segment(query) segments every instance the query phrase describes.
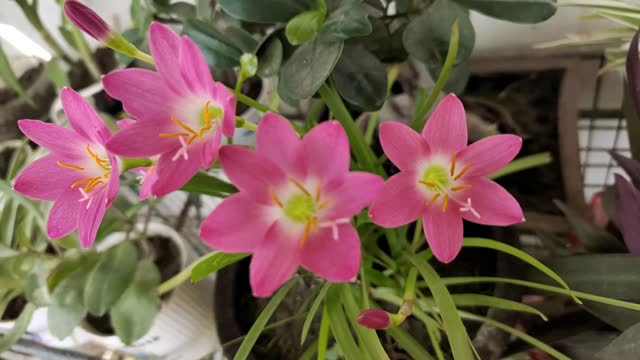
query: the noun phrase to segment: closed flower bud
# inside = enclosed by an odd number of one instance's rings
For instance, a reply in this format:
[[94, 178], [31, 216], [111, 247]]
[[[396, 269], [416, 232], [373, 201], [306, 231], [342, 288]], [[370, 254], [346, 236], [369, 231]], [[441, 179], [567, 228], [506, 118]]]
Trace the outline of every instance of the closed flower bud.
[[392, 326], [392, 320], [390, 314], [383, 310], [377, 309], [367, 309], [362, 312], [357, 318], [357, 322], [361, 325], [368, 328], [377, 330], [382, 329], [386, 329]]
[[66, 0], [64, 4], [64, 10], [67, 16], [72, 23], [81, 30], [95, 39], [102, 42], [106, 41], [111, 35], [111, 31], [108, 24], [97, 14], [93, 10], [76, 0]]

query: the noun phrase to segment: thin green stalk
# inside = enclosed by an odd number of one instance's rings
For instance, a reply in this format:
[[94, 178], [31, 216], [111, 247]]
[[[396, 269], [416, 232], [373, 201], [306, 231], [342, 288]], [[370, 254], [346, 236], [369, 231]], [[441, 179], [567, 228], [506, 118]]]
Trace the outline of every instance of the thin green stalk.
[[32, 26], [37, 30], [41, 37], [54, 52], [57, 56], [70, 65], [73, 63], [69, 57], [43, 24], [39, 16], [37, 9], [38, 5], [38, 1], [34, 0], [30, 6], [26, 0], [16, 0], [16, 2], [23, 12], [23, 13]]
[[435, 103], [446, 83], [457, 58], [459, 43], [459, 31], [457, 19], [452, 26], [451, 35], [448, 52], [443, 66], [432, 92], [424, 103], [418, 104], [412, 120], [412, 126], [416, 131], [420, 131], [423, 127], [426, 121], [426, 115], [428, 114]]
[[361, 290], [362, 292], [362, 302], [363, 308], [370, 308], [370, 301], [368, 291], [368, 282], [366, 278], [365, 269], [364, 271], [364, 266], [361, 266], [360, 271]]
[[411, 245], [411, 251], [415, 253], [418, 249], [422, 243], [422, 236], [423, 232], [422, 225], [422, 219], [423, 218], [419, 217], [416, 222], [415, 226], [413, 239]]
[[247, 129], [253, 131], [257, 131], [257, 125], [239, 116], [235, 116], [236, 122], [236, 128], [242, 128]]
[[268, 106], [260, 103], [250, 97], [247, 96], [243, 94], [239, 91], [236, 91], [231, 89], [236, 97], [237, 100], [242, 103], [248, 106], [252, 107], [261, 112], [270, 112], [277, 113], [277, 110], [272, 109]]
[[186, 281], [191, 278], [191, 274], [193, 269], [202, 261], [208, 258], [211, 254], [208, 253], [202, 256], [198, 259], [185, 268], [179, 273], [164, 282], [158, 286], [157, 291], [157, 295], [162, 295], [172, 290]]
[[71, 30], [74, 42], [79, 53], [82, 59], [94, 80], [99, 80], [101, 76], [101, 72], [94, 58], [92, 53], [81, 32], [77, 27], [73, 26]]
[[313, 101], [308, 112], [305, 118], [305, 131], [308, 131], [316, 125], [325, 107], [325, 105], [323, 101], [319, 99]]
[[329, 337], [330, 328], [329, 317], [327, 311], [326, 304], [323, 309], [321, 321], [318, 338], [317, 349], [317, 360], [325, 360], [326, 351], [328, 343]]
[[[374, 133], [378, 123], [378, 119], [380, 111], [375, 112], [371, 113], [367, 126], [365, 133], [365, 141], [367, 145], [371, 145], [373, 138]], [[397, 65], [392, 66], [387, 74], [387, 97], [390, 96], [391, 90], [393, 84], [397, 78], [399, 71], [399, 66]]]
[[488, 178], [492, 179], [496, 179], [510, 174], [522, 171], [528, 169], [543, 166], [551, 163], [553, 159], [549, 151], [542, 153], [526, 156], [515, 160], [503, 168], [489, 175]]

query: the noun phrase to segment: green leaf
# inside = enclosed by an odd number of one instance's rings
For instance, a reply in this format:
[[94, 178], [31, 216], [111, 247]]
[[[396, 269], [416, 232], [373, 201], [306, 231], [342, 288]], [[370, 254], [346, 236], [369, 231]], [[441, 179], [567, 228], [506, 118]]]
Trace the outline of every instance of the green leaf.
[[399, 327], [384, 330], [388, 334], [397, 342], [398, 346], [405, 350], [410, 355], [415, 359], [419, 359], [430, 360], [434, 359], [432, 355], [428, 353], [420, 343], [404, 329]]
[[239, 348], [233, 360], [243, 360], [247, 359], [255, 343], [266, 325], [276, 309], [294, 284], [294, 281], [289, 281], [280, 288], [270, 300], [253, 324]]
[[261, 23], [272, 23], [285, 22], [292, 18], [299, 13], [304, 11], [314, 9], [316, 0], [272, 0], [268, 1], [260, 0], [219, 0], [218, 5], [228, 14], [240, 20]]
[[300, 45], [308, 42], [314, 39], [319, 32], [325, 19], [325, 12], [318, 10], [310, 10], [299, 14], [288, 22], [285, 31], [288, 41], [293, 45]]
[[626, 252], [626, 249], [622, 242], [606, 230], [596, 225], [586, 221], [565, 204], [558, 200], [554, 200], [555, 205], [562, 211], [574, 232], [586, 249], [592, 252]]
[[191, 278], [192, 284], [202, 280], [212, 273], [216, 272], [223, 268], [239, 261], [250, 255], [248, 254], [231, 254], [216, 252], [200, 261], [195, 265], [191, 272]]
[[124, 242], [115, 246], [100, 254], [100, 259], [88, 278], [84, 293], [84, 302], [89, 312], [96, 316], [102, 316], [111, 308], [124, 292], [131, 283], [134, 277], [137, 261], [137, 251], [131, 242]]
[[344, 354], [346, 360], [359, 360], [363, 358], [363, 356], [360, 351], [351, 332], [344, 313], [340, 293], [340, 288], [337, 286], [331, 286], [325, 298], [326, 309], [331, 330], [336, 341]]
[[282, 96], [294, 99], [304, 99], [312, 97], [324, 83], [334, 68], [339, 58], [343, 48], [343, 42], [329, 39], [319, 36], [313, 41], [300, 46], [286, 62], [282, 67], [280, 73], [280, 78], [278, 90]]
[[425, 12], [411, 21], [404, 33], [403, 42], [405, 47], [410, 55], [425, 63], [433, 79], [437, 79], [444, 65], [448, 51], [451, 37], [451, 29], [453, 24], [457, 19], [459, 28], [459, 43], [457, 57], [450, 76], [444, 88], [448, 92], [459, 92], [469, 73], [468, 65], [475, 43], [475, 32], [470, 20], [468, 11], [454, 2], [447, 0], [438, 0]]
[[110, 312], [112, 323], [116, 334], [125, 344], [130, 345], [137, 340], [146, 334], [150, 329], [156, 316], [160, 309], [160, 304], [156, 289], [160, 283], [161, 279], [160, 273], [154, 263], [146, 259], [138, 264], [134, 280], [114, 305]]
[[195, 176], [188, 181], [181, 189], [186, 192], [202, 194], [221, 197], [219, 196], [229, 195], [237, 192], [237, 189], [231, 184], [214, 176], [209, 175], [198, 171]]
[[9, 60], [1, 45], [0, 45], [0, 78], [10, 87], [26, 102], [32, 106], [35, 106], [34, 102], [26, 91], [20, 83], [18, 78], [11, 67]]
[[339, 2], [339, 6], [329, 14], [322, 29], [322, 33], [339, 40], [346, 40], [350, 38], [368, 35], [372, 32], [372, 26], [368, 18], [368, 10], [366, 5], [360, 0], [343, 0]]
[[11, 186], [4, 180], [0, 179], [0, 193], [18, 203], [29, 211], [33, 216], [36, 221], [36, 225], [44, 232], [46, 228], [44, 219], [40, 211], [32, 201], [23, 197], [19, 194], [12, 190]]
[[15, 250], [3, 244], [0, 244], [0, 259], [8, 258], [11, 257], [15, 256], [20, 253]]
[[25, 289], [25, 296], [28, 301], [39, 307], [41, 307], [49, 305], [51, 298], [47, 282], [48, 267], [44, 259], [39, 259], [35, 264], [27, 278]]
[[26, 331], [31, 320], [33, 314], [37, 307], [34, 304], [28, 303], [22, 311], [11, 330], [3, 336], [0, 340], [0, 353], [3, 353], [11, 348], [22, 336]]
[[606, 359], [629, 360], [636, 360], [640, 351], [640, 323], [638, 323], [624, 331], [624, 332], [603, 349], [595, 355], [596, 358], [605, 360]]
[[491, 17], [512, 22], [532, 24], [542, 22], [553, 16], [557, 12], [557, 7], [554, 1], [548, 0], [453, 0], [465, 7], [479, 12]]
[[53, 57], [46, 65], [46, 70], [48, 77], [54, 84], [57, 89], [60, 89], [70, 84], [70, 82], [66, 72], [62, 69], [59, 58]]
[[19, 204], [10, 198], [6, 198], [2, 206], [2, 210], [0, 213], [0, 243], [5, 245], [9, 247], [13, 246], [14, 234], [15, 227], [16, 223], [16, 218]]
[[442, 280], [438, 275], [430, 264], [422, 258], [416, 255], [410, 255], [409, 260], [418, 270], [426, 282], [432, 294], [434, 300], [440, 311], [444, 327], [455, 359], [470, 360], [474, 359], [470, 345], [470, 340], [465, 327], [461, 320], [454, 301]]
[[408, 54], [403, 45], [403, 37], [407, 25], [403, 24], [398, 28], [391, 32], [383, 20], [376, 18], [371, 18], [372, 29], [371, 33], [367, 35], [354, 40], [359, 42], [364, 45], [367, 49], [383, 62], [388, 63], [398, 63], [406, 61]]
[[167, 8], [167, 12], [174, 15], [179, 18], [183, 20], [187, 20], [196, 17], [196, 8], [194, 5], [184, 2], [176, 2], [171, 4]]
[[336, 285], [341, 291], [341, 296], [347, 317], [349, 318], [353, 328], [357, 334], [362, 351], [369, 354], [372, 359], [389, 359], [379, 339], [375, 330], [366, 328], [358, 324], [356, 320], [362, 309], [360, 309], [356, 302], [350, 284], [338, 284]]
[[528, 169], [543, 166], [549, 164], [553, 161], [551, 154], [548, 152], [541, 153], [521, 157], [513, 161], [501, 169], [487, 176], [489, 178], [494, 180], [510, 174], [519, 172]]
[[26, 140], [21, 141], [19, 146], [15, 149], [11, 157], [6, 175], [6, 180], [10, 181], [14, 179], [19, 171], [27, 165], [26, 162], [31, 160], [32, 155], [32, 151], [28, 143], [28, 139], [24, 139]]
[[325, 360], [326, 352], [329, 338], [330, 328], [329, 321], [329, 317], [327, 312], [327, 308], [326, 303], [323, 309], [322, 316], [320, 326], [318, 338], [317, 351], [318, 356], [317, 357], [318, 360]]
[[487, 295], [477, 294], [453, 294], [452, 297], [456, 305], [460, 307], [473, 306], [491, 307], [506, 310], [522, 312], [533, 314], [540, 316], [545, 321], [549, 320], [544, 314], [535, 308], [519, 302]]
[[336, 66], [332, 73], [331, 77], [339, 94], [348, 102], [355, 106], [359, 109], [365, 111], [374, 111], [380, 109], [384, 103], [387, 93], [387, 78], [384, 65], [373, 55], [360, 45], [354, 45], [348, 44], [344, 48]]
[[226, 38], [223, 34], [212, 27], [209, 23], [194, 19], [190, 19], [185, 22], [183, 33], [191, 38], [198, 46], [210, 67], [220, 69], [231, 68], [239, 65], [239, 59], [244, 52]]
[[305, 319], [301, 333], [301, 338], [300, 342], [301, 346], [305, 342], [307, 335], [316, 313], [325, 297], [327, 291], [332, 283], [326, 282], [321, 289], [320, 292], [314, 301]]
[[260, 46], [257, 52], [258, 62], [258, 69], [257, 74], [262, 78], [272, 77], [278, 74], [283, 60], [283, 47], [281, 41], [276, 37], [270, 37]]
[[259, 44], [252, 34], [245, 30], [241, 27], [234, 25], [229, 25], [220, 30], [227, 44], [235, 46], [239, 49], [244, 53], [253, 53], [256, 51]]

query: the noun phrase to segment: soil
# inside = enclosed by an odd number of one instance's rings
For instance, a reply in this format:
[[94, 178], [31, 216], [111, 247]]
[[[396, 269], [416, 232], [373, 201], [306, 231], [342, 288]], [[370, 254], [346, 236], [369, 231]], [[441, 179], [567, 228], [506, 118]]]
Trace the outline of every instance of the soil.
[[17, 319], [22, 312], [24, 308], [27, 304], [27, 300], [22, 296], [17, 296], [10, 301], [7, 306], [2, 316], [1, 321], [13, 321]]

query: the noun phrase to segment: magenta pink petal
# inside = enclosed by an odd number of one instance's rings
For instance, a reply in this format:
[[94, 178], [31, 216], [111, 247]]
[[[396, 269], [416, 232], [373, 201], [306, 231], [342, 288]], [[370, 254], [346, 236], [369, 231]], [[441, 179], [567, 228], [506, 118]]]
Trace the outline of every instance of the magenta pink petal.
[[149, 37], [150, 49], [158, 72], [163, 78], [167, 86], [177, 95], [185, 93], [187, 89], [181, 73], [181, 68], [178, 63], [180, 58], [181, 41], [179, 36], [171, 29], [167, 26], [155, 21], [151, 24], [149, 31]]
[[361, 261], [360, 244], [359, 236], [351, 224], [338, 225], [338, 239], [333, 239], [331, 228], [321, 228], [318, 234], [311, 235], [304, 246], [301, 253], [301, 262], [303, 267], [332, 282], [341, 282], [354, 281], [357, 276]]
[[214, 134], [204, 142], [200, 148], [202, 152], [201, 155], [201, 168], [207, 169], [213, 166], [218, 154], [222, 139], [222, 131], [220, 128], [216, 128]]
[[507, 191], [503, 187], [491, 180], [479, 177], [465, 181], [472, 187], [459, 193], [458, 200], [463, 206], [470, 198], [472, 208], [477, 212], [480, 217], [475, 216], [471, 211], [461, 212], [464, 219], [475, 223], [487, 225], [504, 226], [510, 225], [524, 221], [524, 218], [522, 210], [516, 199]]
[[294, 162], [300, 146], [300, 138], [291, 125], [288, 120], [276, 114], [270, 113], [266, 113], [260, 121], [256, 137], [256, 148], [258, 152], [266, 156], [276, 163], [283, 169], [288, 172], [294, 171]]
[[214, 210], [204, 222], [200, 231], [200, 235], [211, 248], [224, 252], [236, 253], [239, 252], [250, 252], [254, 250], [259, 242], [264, 239], [267, 231], [273, 223], [273, 219], [268, 214], [268, 209], [252, 200], [248, 194], [241, 192], [227, 198], [219, 205]]
[[99, 228], [106, 211], [107, 205], [107, 190], [100, 189], [93, 197], [91, 204], [87, 210], [85, 202], [81, 203], [80, 212], [78, 220], [78, 230], [80, 243], [85, 248], [90, 248], [94, 241]]
[[426, 239], [435, 257], [440, 261], [444, 263], [449, 263], [454, 260], [460, 251], [463, 240], [463, 222], [459, 211], [450, 204], [446, 212], [442, 212], [439, 208], [434, 208], [423, 215], [423, 227]]
[[90, 139], [97, 143], [104, 145], [111, 135], [109, 130], [93, 108], [77, 93], [73, 90], [69, 88], [63, 88], [61, 91], [61, 99], [64, 111], [71, 125], [76, 132], [87, 139]]
[[151, 157], [166, 152], [174, 152], [180, 147], [179, 142], [176, 137], [161, 137], [160, 133], [168, 133], [175, 132], [175, 129], [169, 125], [162, 126], [151, 121], [138, 121], [122, 129], [112, 136], [106, 145], [108, 151], [112, 152], [121, 156], [132, 157]]
[[191, 39], [186, 36], [182, 36], [181, 43], [179, 65], [183, 77], [188, 88], [195, 93], [208, 93], [213, 85], [213, 82], [210, 70], [201, 52]]
[[18, 125], [21, 131], [30, 139], [39, 145], [51, 151], [59, 154], [63, 154], [67, 157], [74, 158], [78, 156], [78, 153], [83, 151], [87, 144], [87, 139], [85, 139], [72, 130], [53, 124], [43, 122], [38, 120], [19, 120]]
[[200, 167], [201, 163], [201, 158], [202, 152], [200, 147], [196, 146], [191, 146], [188, 151], [188, 159], [185, 160], [182, 156], [173, 161], [175, 153], [171, 152], [162, 154], [159, 159], [156, 166], [157, 174], [157, 178], [152, 187], [152, 194], [158, 197], [166, 195], [181, 188], [185, 184], [196, 174]]
[[110, 206], [112, 202], [115, 198], [119, 190], [120, 180], [119, 182], [120, 170], [117, 158], [115, 155], [110, 153], [108, 156], [112, 167], [112, 171], [110, 175], [110, 179], [108, 183], [107, 194], [107, 205]]
[[145, 69], [124, 69], [111, 72], [103, 77], [103, 84], [106, 92], [112, 97], [121, 101], [126, 112], [139, 120], [149, 121], [155, 124], [159, 124], [166, 123], [171, 124], [171, 107], [173, 96], [166, 87], [162, 78], [158, 73]]
[[381, 192], [379, 196], [370, 207], [369, 214], [373, 222], [381, 226], [389, 228], [396, 227], [407, 224], [417, 219], [425, 207], [425, 196], [418, 191], [416, 177], [412, 174], [408, 172], [401, 172], [391, 177], [384, 184]]
[[388, 158], [401, 170], [415, 171], [418, 161], [429, 155], [429, 147], [426, 140], [422, 136], [406, 125], [398, 122], [384, 122], [379, 129], [379, 136], [382, 147]]
[[426, 139], [430, 147], [431, 151], [449, 155], [462, 149], [467, 145], [467, 132], [466, 115], [463, 105], [460, 101], [454, 94], [450, 94], [443, 99], [430, 116], [422, 132], [422, 136]]
[[151, 190], [153, 185], [157, 180], [157, 171], [155, 165], [147, 168], [143, 168], [143, 175], [144, 181], [140, 187], [140, 200], [144, 200], [151, 196]]
[[47, 234], [50, 239], [59, 239], [73, 232], [78, 226], [78, 219], [82, 203], [80, 203], [81, 195], [78, 189], [67, 188], [59, 197], [55, 202], [49, 213], [47, 224]]
[[328, 217], [334, 219], [345, 218], [349, 218], [359, 213], [364, 208], [370, 205], [380, 194], [382, 190], [384, 181], [381, 177], [370, 173], [362, 172], [350, 172], [336, 189], [328, 189], [324, 197], [334, 200], [330, 204], [328, 210]]
[[329, 183], [334, 180], [344, 177], [347, 173], [349, 168], [350, 156], [349, 143], [343, 128], [337, 121], [333, 120], [319, 124], [303, 137], [298, 159], [302, 167], [307, 169], [307, 175], [313, 177], [320, 179], [323, 183]]
[[222, 121], [223, 134], [228, 137], [232, 137], [234, 133], [235, 129], [236, 98], [232, 92], [221, 83], [215, 81], [211, 89], [213, 98], [223, 107], [223, 123]]
[[258, 244], [253, 254], [250, 265], [250, 282], [254, 297], [266, 297], [270, 296], [294, 274], [300, 263], [300, 251], [298, 247], [298, 239], [292, 239], [287, 231], [276, 221], [266, 233], [264, 240]]
[[127, 127], [136, 123], [136, 120], [132, 119], [120, 119], [122, 120], [118, 120], [116, 123], [119, 129], [122, 129]]
[[74, 182], [82, 178], [82, 173], [69, 169], [65, 169], [57, 165], [57, 159], [55, 154], [50, 154], [46, 156], [36, 160], [18, 174], [14, 184], [14, 190], [23, 195], [33, 199], [49, 201], [54, 201], [60, 197], [69, 187]]
[[220, 149], [220, 160], [223, 168], [227, 175], [240, 190], [248, 192], [253, 199], [264, 204], [272, 204], [273, 200], [269, 197], [269, 187], [277, 187], [287, 182], [287, 178], [282, 169], [267, 157], [240, 146], [231, 146], [227, 145]]
[[473, 164], [466, 173], [464, 177], [481, 176], [488, 175], [502, 168], [515, 158], [519, 151], [522, 145], [522, 139], [518, 136], [506, 134], [504, 135], [496, 135], [487, 137], [472, 144], [460, 151], [457, 155], [458, 162], [460, 166], [464, 166], [468, 164]]

